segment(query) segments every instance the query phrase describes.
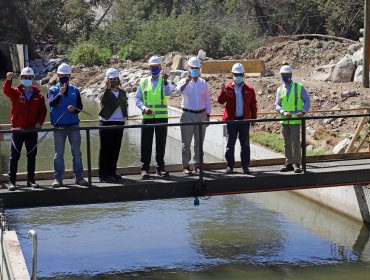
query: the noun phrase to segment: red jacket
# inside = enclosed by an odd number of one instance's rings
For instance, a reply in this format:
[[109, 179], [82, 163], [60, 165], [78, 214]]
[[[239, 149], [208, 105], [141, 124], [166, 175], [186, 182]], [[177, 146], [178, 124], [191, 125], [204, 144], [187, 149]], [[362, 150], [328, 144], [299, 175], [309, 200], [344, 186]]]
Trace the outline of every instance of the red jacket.
[[45, 104], [45, 100], [43, 95], [40, 91], [38, 87], [32, 86], [33, 90], [33, 94], [28, 102], [26, 95], [22, 91], [22, 85], [13, 88], [11, 87], [12, 81], [7, 79], [3, 85], [3, 91], [6, 96], [11, 100], [12, 105], [10, 114], [11, 122], [13, 128], [19, 127], [23, 129], [31, 129], [35, 128], [36, 123], [43, 124], [47, 113], [47, 109]]
[[[221, 90], [218, 97], [218, 102], [221, 104], [226, 104], [223, 116], [223, 120], [235, 120], [236, 108], [236, 97], [232, 81], [225, 86], [225, 90], [224, 92]], [[244, 113], [243, 116], [244, 119], [257, 119], [257, 103], [255, 94], [254, 89], [250, 86], [244, 83], [244, 85], [242, 89]]]

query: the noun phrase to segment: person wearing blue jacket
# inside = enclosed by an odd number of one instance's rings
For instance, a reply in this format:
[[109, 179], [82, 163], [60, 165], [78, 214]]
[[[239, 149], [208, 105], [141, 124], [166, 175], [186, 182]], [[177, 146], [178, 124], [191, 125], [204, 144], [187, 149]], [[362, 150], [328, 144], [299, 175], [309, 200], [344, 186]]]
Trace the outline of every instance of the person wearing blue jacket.
[[57, 84], [51, 87], [48, 92], [48, 99], [50, 107], [50, 114], [51, 124], [59, 130], [54, 131], [54, 144], [55, 148], [54, 163], [54, 181], [51, 187], [55, 188], [63, 186], [64, 172], [65, 171], [64, 158], [65, 144], [67, 136], [71, 147], [73, 168], [76, 184], [87, 187], [88, 183], [83, 177], [83, 170], [82, 157], [80, 148], [81, 142], [81, 135], [79, 130], [71, 130], [71, 128], [78, 127], [80, 122], [78, 114], [83, 108], [79, 90], [74, 86], [69, 84], [69, 80], [71, 73], [71, 66], [63, 62], [58, 68], [57, 72], [59, 80]]

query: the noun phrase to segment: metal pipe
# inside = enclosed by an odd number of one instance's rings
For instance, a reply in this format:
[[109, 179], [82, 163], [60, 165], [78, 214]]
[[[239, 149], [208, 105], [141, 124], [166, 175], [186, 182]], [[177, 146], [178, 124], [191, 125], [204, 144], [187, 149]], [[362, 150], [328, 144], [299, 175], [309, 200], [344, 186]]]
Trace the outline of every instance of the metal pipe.
[[302, 167], [303, 173], [306, 173], [306, 121], [303, 117], [302, 122], [302, 141], [301, 145], [302, 149]]
[[37, 235], [35, 231], [34, 230], [30, 230], [28, 233], [28, 237], [31, 238], [32, 238], [32, 273], [31, 280], [36, 280], [37, 268]]
[[88, 186], [90, 187], [92, 182], [91, 165], [91, 147], [90, 134], [90, 130], [86, 130], [86, 136], [87, 154], [87, 159], [88, 171], [87, 169], [88, 175]]
[[29, 67], [29, 56], [28, 49], [28, 45], [24, 45], [24, 61], [25, 65], [23, 66], [28, 67]]
[[203, 135], [202, 137], [203, 126], [201, 123], [199, 126], [198, 124], [199, 138], [199, 178], [200, 182], [203, 182]]

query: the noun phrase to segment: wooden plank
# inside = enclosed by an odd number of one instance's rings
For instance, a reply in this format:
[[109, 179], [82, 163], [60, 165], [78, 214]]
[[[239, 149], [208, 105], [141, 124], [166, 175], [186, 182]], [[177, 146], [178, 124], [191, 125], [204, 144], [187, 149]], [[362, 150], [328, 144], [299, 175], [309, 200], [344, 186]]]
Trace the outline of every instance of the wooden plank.
[[259, 73], [260, 76], [264, 76], [265, 72], [265, 65], [264, 61], [260, 60], [215, 60], [211, 61], [204, 61], [202, 64], [202, 74], [214, 74], [227, 73], [231, 73], [232, 66], [236, 63], [242, 63], [245, 68], [247, 74], [250, 73]]

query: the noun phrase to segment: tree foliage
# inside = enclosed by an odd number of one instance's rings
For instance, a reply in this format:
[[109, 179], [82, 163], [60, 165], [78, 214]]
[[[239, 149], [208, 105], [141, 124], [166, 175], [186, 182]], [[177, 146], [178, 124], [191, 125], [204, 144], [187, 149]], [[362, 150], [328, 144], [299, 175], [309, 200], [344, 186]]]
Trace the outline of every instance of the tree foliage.
[[[264, 0], [108, 0], [13, 0], [12, 6], [18, 6], [21, 13], [25, 13], [30, 21], [33, 32], [54, 38], [57, 43], [72, 46], [88, 41], [99, 48], [108, 48], [114, 53], [118, 52], [126, 58], [138, 59], [150, 53], [165, 53], [171, 51], [178, 51], [188, 53], [194, 53], [203, 48], [208, 55], [216, 58], [241, 53], [257, 47], [261, 44], [264, 37], [280, 35], [311, 33], [327, 34], [349, 38], [357, 40], [360, 35], [358, 30], [363, 27], [364, 1], [348, 0], [280, 0], [274, 1]], [[95, 10], [98, 6], [103, 11], [103, 15], [95, 15]]]

